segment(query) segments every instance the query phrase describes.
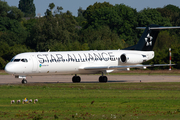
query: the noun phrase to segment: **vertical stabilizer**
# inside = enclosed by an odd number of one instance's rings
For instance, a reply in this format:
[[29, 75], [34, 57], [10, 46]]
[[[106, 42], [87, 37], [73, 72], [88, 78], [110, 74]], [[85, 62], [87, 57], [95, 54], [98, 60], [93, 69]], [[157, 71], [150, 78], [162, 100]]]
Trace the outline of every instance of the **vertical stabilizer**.
[[152, 50], [154, 46], [158, 35], [160, 30], [165, 29], [173, 29], [180, 28], [180, 27], [165, 27], [157, 25], [151, 24], [153, 25], [150, 25], [146, 27], [137, 27], [137, 29], [145, 29], [140, 39], [136, 45], [123, 49], [126, 50], [132, 50], [147, 51], [152, 51]]
[[150, 29], [150, 28], [155, 27], [161, 27], [158, 25], [150, 25], [147, 27], [146, 28], [141, 37], [135, 48], [135, 50], [148, 51], [152, 51], [153, 48], [155, 44], [157, 37], [159, 33], [159, 29], [155, 29], [154, 31], [154, 29]]

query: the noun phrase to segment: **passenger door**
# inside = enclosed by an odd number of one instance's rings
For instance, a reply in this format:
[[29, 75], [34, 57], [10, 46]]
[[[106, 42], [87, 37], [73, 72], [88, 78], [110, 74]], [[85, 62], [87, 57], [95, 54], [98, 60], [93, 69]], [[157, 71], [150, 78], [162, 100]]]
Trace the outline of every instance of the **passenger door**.
[[36, 73], [38, 69], [38, 65], [37, 61], [38, 63], [36, 56], [35, 55], [31, 55], [32, 61], [33, 62], [32, 66], [33, 64], [32, 68], [32, 72], [35, 73]]

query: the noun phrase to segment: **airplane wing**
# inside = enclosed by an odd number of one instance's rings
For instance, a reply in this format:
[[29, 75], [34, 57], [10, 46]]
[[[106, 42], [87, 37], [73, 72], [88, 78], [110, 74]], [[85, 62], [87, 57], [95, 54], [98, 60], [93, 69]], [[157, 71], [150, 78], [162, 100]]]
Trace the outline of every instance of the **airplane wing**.
[[87, 67], [82, 68], [80, 69], [89, 70], [107, 70], [112, 69], [110, 70], [114, 69], [118, 69], [133, 68], [137, 68], [150, 67], [165, 66], [171, 66], [176, 64], [153, 64], [151, 65], [128, 65], [124, 66], [126, 65], [122, 66], [101, 66]]

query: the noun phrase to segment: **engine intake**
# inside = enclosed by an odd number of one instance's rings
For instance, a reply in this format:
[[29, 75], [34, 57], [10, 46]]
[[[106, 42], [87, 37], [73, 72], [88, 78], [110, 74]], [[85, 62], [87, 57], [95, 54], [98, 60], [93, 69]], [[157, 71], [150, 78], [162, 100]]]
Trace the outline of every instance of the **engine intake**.
[[142, 56], [144, 55], [138, 54], [122, 54], [120, 57], [120, 63], [123, 64], [137, 64], [144, 63], [142, 62], [146, 59]]
[[125, 54], [123, 54], [120, 56], [121, 62], [124, 62], [122, 63], [126, 62], [127, 59]]

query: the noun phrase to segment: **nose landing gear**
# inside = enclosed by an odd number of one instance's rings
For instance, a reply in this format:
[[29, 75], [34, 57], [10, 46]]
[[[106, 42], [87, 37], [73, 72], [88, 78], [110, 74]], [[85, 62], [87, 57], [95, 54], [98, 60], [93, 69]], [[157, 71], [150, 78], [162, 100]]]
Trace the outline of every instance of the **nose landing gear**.
[[26, 76], [17, 76], [19, 75], [15, 76], [15, 78], [17, 78], [22, 79], [21, 83], [23, 84], [27, 84]]
[[22, 82], [22, 84], [27, 84], [27, 80], [25, 79], [23, 79]]

